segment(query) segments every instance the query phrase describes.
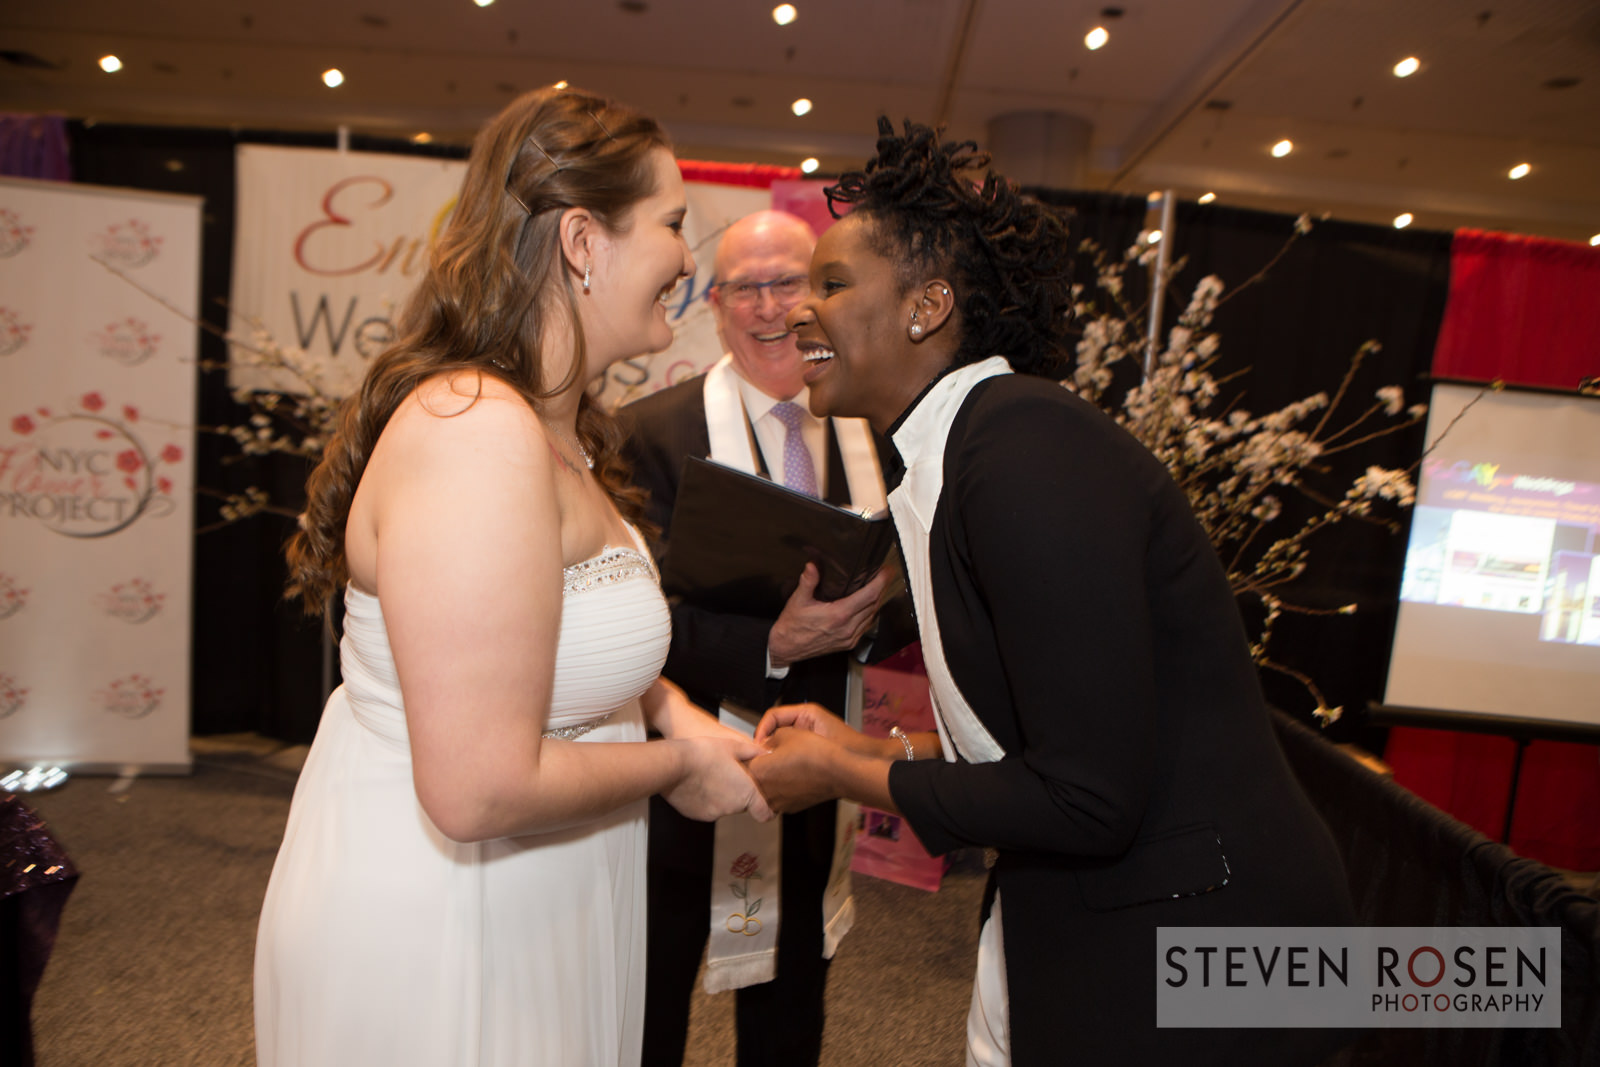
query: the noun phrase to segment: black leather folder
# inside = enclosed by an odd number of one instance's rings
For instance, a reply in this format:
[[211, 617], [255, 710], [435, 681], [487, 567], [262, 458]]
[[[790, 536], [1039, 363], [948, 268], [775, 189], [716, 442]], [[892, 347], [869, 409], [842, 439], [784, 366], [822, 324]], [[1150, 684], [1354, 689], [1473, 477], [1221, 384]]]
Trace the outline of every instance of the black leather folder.
[[835, 600], [859, 589], [881, 568], [894, 542], [894, 530], [887, 510], [871, 518], [789, 489], [781, 484], [697, 457], [686, 458], [671, 520], [670, 543], [661, 571], [665, 592], [712, 611], [775, 618], [796, 587], [806, 562], [815, 562], [819, 568], [818, 600]]

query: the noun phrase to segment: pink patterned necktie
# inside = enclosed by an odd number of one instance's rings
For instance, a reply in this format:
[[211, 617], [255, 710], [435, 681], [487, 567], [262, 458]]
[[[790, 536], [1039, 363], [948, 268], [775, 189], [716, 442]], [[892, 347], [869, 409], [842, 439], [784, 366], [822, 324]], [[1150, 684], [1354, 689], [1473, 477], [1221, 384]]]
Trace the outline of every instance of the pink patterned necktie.
[[803, 438], [802, 429], [804, 413], [798, 405], [791, 401], [775, 403], [770, 412], [785, 425], [783, 485], [813, 497], [819, 496], [813, 460]]

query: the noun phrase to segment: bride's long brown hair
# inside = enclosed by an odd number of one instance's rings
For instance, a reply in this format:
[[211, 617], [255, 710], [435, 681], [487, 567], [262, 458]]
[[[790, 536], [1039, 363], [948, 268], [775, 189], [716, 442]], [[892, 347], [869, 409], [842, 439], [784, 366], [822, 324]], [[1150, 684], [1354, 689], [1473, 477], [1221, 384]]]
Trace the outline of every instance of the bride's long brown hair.
[[[585, 349], [573, 277], [561, 253], [557, 222], [567, 208], [587, 208], [607, 230], [623, 231], [630, 207], [655, 192], [650, 153], [671, 144], [656, 121], [616, 102], [574, 90], [541, 89], [521, 96], [477, 136], [454, 212], [430, 254], [428, 269], [402, 315], [396, 343], [372, 362], [358, 391], [343, 403], [338, 428], [308, 481], [303, 527], [288, 541], [289, 597], [300, 597], [308, 614], [324, 615], [348, 578], [343, 538], [353, 496], [378, 437], [401, 402], [426, 378], [461, 367], [499, 378], [517, 390], [536, 412], [544, 400], [581, 386]], [[594, 474], [625, 516], [639, 515], [641, 496], [628, 486], [616, 422], [585, 393], [580, 399], [577, 428], [580, 440], [594, 458]], [[571, 328], [575, 350], [569, 372], [558, 383], [546, 380], [543, 353], [553, 322]]]

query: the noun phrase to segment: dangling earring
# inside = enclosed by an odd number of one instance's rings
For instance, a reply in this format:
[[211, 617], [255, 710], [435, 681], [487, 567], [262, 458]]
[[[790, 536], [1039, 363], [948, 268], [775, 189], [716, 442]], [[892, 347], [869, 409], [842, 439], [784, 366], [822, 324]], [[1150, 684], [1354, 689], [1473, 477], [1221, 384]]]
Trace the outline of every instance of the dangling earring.
[[919, 312], [913, 311], [908, 331], [909, 336], [913, 341], [921, 337], [923, 331], [923, 327], [917, 320]]
[[585, 293], [589, 293], [591, 289], [591, 282], [592, 264], [586, 264], [584, 274], [582, 286]]

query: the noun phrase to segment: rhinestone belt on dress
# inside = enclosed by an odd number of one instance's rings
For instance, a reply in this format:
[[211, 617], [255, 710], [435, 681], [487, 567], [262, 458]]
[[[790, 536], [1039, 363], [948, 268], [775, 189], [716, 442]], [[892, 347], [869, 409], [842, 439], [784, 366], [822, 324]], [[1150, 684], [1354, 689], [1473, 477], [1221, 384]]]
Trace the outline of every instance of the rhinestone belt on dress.
[[543, 732], [541, 738], [548, 739], [573, 740], [590, 732], [602, 725], [610, 719], [614, 713], [607, 713], [596, 718], [575, 724], [550, 729]]

